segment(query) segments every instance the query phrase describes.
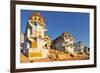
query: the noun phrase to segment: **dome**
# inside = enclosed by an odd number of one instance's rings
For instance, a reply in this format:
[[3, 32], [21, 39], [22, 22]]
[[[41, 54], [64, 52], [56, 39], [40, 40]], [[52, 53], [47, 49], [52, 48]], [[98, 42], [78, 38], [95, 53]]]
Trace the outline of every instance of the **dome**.
[[38, 22], [39, 24], [44, 25], [45, 23], [43, 16], [38, 12], [36, 12], [32, 13], [32, 14], [29, 18], [29, 19], [35, 21], [33, 22]]
[[62, 38], [63, 37], [67, 39], [73, 40], [74, 39], [72, 35], [73, 34], [71, 34], [67, 32], [63, 32], [62, 34]]

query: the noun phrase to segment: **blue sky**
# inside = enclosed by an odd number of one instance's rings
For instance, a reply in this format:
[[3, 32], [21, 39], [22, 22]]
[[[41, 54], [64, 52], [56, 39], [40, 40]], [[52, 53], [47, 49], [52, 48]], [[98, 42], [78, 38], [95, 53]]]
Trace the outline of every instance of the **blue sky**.
[[[76, 12], [64, 12], [48, 11], [37, 11], [40, 12], [43, 17], [44, 17], [47, 29], [48, 29], [47, 33], [52, 40], [53, 40], [57, 37], [59, 36], [64, 32], [68, 32], [72, 34], [74, 38], [75, 43], [79, 41], [82, 41], [88, 48], [89, 46], [89, 13], [84, 13], [80, 12], [82, 13]], [[21, 10], [21, 32], [25, 32], [25, 30], [27, 25], [27, 21], [29, 17], [29, 15], [30, 17], [32, 13], [36, 11], [32, 10]]]

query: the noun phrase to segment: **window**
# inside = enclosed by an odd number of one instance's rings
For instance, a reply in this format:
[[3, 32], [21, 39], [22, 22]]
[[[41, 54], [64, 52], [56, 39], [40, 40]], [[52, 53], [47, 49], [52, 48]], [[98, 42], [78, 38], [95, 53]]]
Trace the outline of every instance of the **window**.
[[41, 18], [37, 18], [39, 19], [37, 20], [41, 22]]
[[34, 21], [35, 20], [38, 18], [34, 17]]

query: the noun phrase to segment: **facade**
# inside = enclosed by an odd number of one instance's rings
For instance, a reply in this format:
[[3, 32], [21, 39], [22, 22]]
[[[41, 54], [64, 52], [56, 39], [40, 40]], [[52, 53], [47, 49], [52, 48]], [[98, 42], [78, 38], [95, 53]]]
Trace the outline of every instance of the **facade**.
[[[45, 32], [47, 31], [44, 19], [41, 15], [40, 13], [36, 12], [37, 13], [33, 13], [29, 18], [26, 29], [24, 36], [25, 36], [24, 41], [24, 53], [27, 54], [28, 58], [31, 59], [35, 59], [46, 58], [47, 57], [49, 45], [47, 44], [49, 40], [50, 42], [50, 39], [46, 40], [46, 36]], [[47, 48], [44, 47], [47, 45]]]
[[20, 37], [20, 41], [21, 45], [20, 43], [21, 49], [21, 51], [23, 51], [24, 43], [24, 33], [21, 33]]
[[81, 41], [75, 44], [74, 43], [75, 50], [74, 48], [75, 53], [83, 53], [84, 51], [84, 45]]
[[84, 53], [88, 54], [89, 56], [89, 54], [90, 50], [89, 52], [90, 48], [86, 47], [84, 47]]
[[51, 40], [49, 36], [45, 34], [44, 36], [45, 44], [43, 48], [48, 49], [50, 49], [51, 44]]
[[74, 40], [71, 34], [70, 34], [66, 32], [65, 32], [60, 35], [62, 36], [60, 36], [56, 39], [53, 41], [53, 44], [57, 50], [59, 50], [69, 53], [69, 54], [74, 52], [74, 45], [73, 47]]

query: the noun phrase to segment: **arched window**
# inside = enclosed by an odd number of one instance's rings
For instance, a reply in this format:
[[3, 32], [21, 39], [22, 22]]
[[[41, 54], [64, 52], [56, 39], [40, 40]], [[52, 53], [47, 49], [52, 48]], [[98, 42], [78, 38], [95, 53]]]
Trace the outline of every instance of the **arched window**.
[[38, 17], [34, 17], [34, 20], [38, 19], [36, 18]]
[[37, 18], [39, 19], [37, 20], [41, 22], [41, 18]]

